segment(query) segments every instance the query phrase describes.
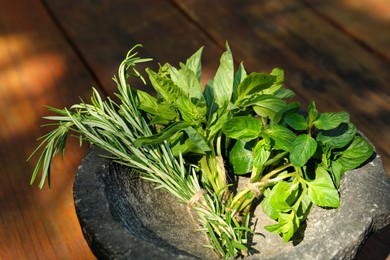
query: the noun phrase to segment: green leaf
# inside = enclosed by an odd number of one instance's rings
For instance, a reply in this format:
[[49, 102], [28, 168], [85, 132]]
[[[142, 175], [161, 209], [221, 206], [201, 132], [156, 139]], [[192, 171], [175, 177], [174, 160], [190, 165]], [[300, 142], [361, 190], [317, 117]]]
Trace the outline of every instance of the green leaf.
[[[257, 168], [257, 174], [261, 176], [263, 169], [264, 171], [265, 164], [268, 160], [271, 154], [271, 148], [269, 143], [267, 143], [265, 139], [263, 139], [258, 142], [253, 150], [253, 166]], [[251, 181], [255, 181], [252, 179], [257, 177], [255, 176], [251, 176]]]
[[253, 142], [249, 142], [241, 140], [237, 140], [232, 148], [229, 153], [229, 161], [233, 168], [234, 173], [237, 174], [245, 174], [251, 171], [252, 169], [253, 160], [252, 151], [254, 145]]
[[335, 185], [337, 189], [340, 185], [341, 176], [344, 174], [345, 170], [343, 170], [343, 168], [340, 162], [336, 160], [337, 161], [332, 161], [331, 165], [330, 170], [334, 184], [336, 184]]
[[322, 113], [314, 122], [315, 127], [318, 129], [325, 130], [329, 130], [333, 129], [337, 127], [342, 123], [348, 123], [349, 121], [349, 114], [345, 112], [339, 112], [335, 113]]
[[228, 45], [227, 46], [227, 51], [222, 54], [220, 61], [220, 65], [218, 69], [214, 78], [213, 87], [213, 96], [216, 103], [220, 109], [225, 109], [230, 101], [233, 91], [234, 64], [232, 54]]
[[237, 91], [238, 87], [247, 76], [247, 74], [244, 67], [243, 63], [240, 63], [239, 67], [234, 77], [233, 85], [232, 102], [235, 102], [237, 98]]
[[295, 130], [300, 131], [302, 131], [307, 130], [308, 126], [308, 125], [304, 116], [300, 114], [296, 113], [290, 113], [285, 116], [285, 122], [291, 127]]
[[191, 125], [187, 122], [182, 121], [171, 124], [169, 127], [163, 129], [162, 131], [157, 134], [151, 136], [141, 137], [136, 139], [133, 144], [136, 148], [147, 145], [155, 144], [160, 143], [166, 140], [172, 136], [180, 131], [181, 131], [190, 126]]
[[309, 126], [311, 127], [316, 119], [317, 119], [318, 115], [318, 112], [316, 108], [315, 103], [316, 102], [312, 101], [309, 103], [308, 110]]
[[181, 93], [182, 92], [180, 88], [170, 79], [162, 75], [160, 75], [148, 68], [147, 67], [146, 71], [153, 86], [157, 92], [158, 96], [160, 96], [165, 100], [170, 103], [174, 103], [177, 99], [177, 98]]
[[264, 196], [263, 200], [261, 202], [261, 206], [264, 213], [272, 219], [276, 220], [278, 218], [280, 211], [271, 206], [270, 201], [275, 191], [272, 191], [271, 188], [267, 188], [264, 192], [263, 194]]
[[356, 134], [356, 127], [351, 123], [341, 123], [337, 128], [329, 130], [321, 130], [317, 135], [316, 140], [332, 148], [340, 148], [344, 147], [350, 143], [352, 141]]
[[281, 99], [273, 96], [267, 95], [263, 95], [251, 101], [249, 105], [253, 105], [253, 109], [257, 115], [261, 116], [262, 117], [268, 117], [272, 120], [274, 119], [275, 115], [276, 115], [286, 107], [286, 103]]
[[290, 159], [291, 163], [295, 166], [300, 167], [304, 166], [307, 162], [314, 154], [316, 150], [317, 146], [317, 143], [310, 135], [306, 134], [300, 134], [295, 140], [292, 146], [292, 148], [290, 152]]
[[139, 109], [151, 114], [154, 115], [158, 114], [158, 111], [157, 100], [152, 96], [146, 92], [139, 90], [137, 90], [137, 94], [139, 102]]
[[270, 225], [263, 227], [270, 232], [280, 234], [281, 232], [284, 241], [287, 242], [290, 240], [294, 233], [298, 230], [299, 226], [299, 220], [294, 211], [289, 212], [291, 213], [282, 213], [279, 215], [278, 224]]
[[278, 182], [272, 189], [272, 191], [270, 201], [270, 205], [275, 209], [281, 211], [287, 211], [291, 209], [291, 207], [287, 202], [291, 192], [290, 189], [290, 185], [286, 182]]
[[257, 119], [252, 117], [246, 116], [238, 116], [226, 121], [222, 127], [222, 130], [225, 135], [230, 138], [237, 139], [250, 140], [255, 138], [259, 136], [261, 132], [262, 128], [262, 126], [261, 122]]
[[272, 86], [276, 79], [276, 76], [271, 75], [267, 74], [257, 73], [252, 73], [246, 77], [238, 87], [237, 90], [237, 94], [238, 100], [240, 100], [247, 96], [254, 94], [256, 94]]
[[366, 160], [370, 158], [374, 150], [372, 146], [368, 143], [368, 141], [359, 136], [356, 136], [348, 147], [336, 161], [341, 164], [342, 167], [344, 171], [346, 171], [351, 170], [356, 168], [366, 161]]
[[274, 125], [270, 128], [269, 128], [265, 131], [274, 142], [274, 148], [277, 150], [282, 150], [287, 151], [289, 152], [292, 148], [294, 142], [296, 138], [296, 136], [292, 131], [287, 128], [280, 125]]
[[197, 149], [198, 149], [204, 152], [211, 151], [211, 149], [200, 133], [193, 128], [191, 127], [189, 127], [184, 129], [185, 133], [189, 136], [188, 137]]
[[333, 182], [329, 174], [325, 169], [320, 166], [318, 166], [315, 172], [316, 176], [314, 180], [307, 180], [308, 190], [308, 196], [312, 202], [319, 206], [324, 207], [330, 207], [335, 208], [339, 207], [340, 203], [339, 194], [333, 183]]
[[200, 83], [201, 79], [201, 59], [203, 48], [202, 46], [198, 51], [194, 53], [191, 57], [187, 59], [186, 64], [187, 67], [192, 71], [193, 71], [197, 78]]

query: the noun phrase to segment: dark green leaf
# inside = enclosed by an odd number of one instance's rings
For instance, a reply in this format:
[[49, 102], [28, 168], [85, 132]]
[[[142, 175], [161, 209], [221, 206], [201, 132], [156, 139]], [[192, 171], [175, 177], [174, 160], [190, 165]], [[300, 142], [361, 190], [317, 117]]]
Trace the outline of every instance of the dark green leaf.
[[241, 139], [250, 140], [255, 138], [259, 136], [261, 132], [262, 128], [262, 126], [261, 122], [257, 119], [252, 117], [246, 116], [239, 116], [233, 118], [229, 120], [223, 125], [222, 130], [225, 135], [230, 138], [237, 139]]
[[318, 115], [318, 112], [316, 108], [315, 103], [316, 102], [312, 101], [309, 103], [308, 110], [309, 122], [309, 126], [311, 127], [316, 119], [317, 119]]
[[184, 130], [188, 136], [188, 137], [197, 149], [201, 150], [204, 152], [210, 151], [211, 149], [201, 134], [197, 132], [194, 128], [190, 127], [186, 128]]
[[335, 113], [322, 113], [314, 122], [315, 127], [318, 129], [325, 130], [329, 130], [333, 129], [337, 127], [342, 123], [348, 123], [349, 121], [349, 114], [345, 112], [339, 112]]
[[232, 148], [229, 153], [229, 161], [233, 168], [234, 173], [237, 174], [245, 174], [251, 171], [252, 170], [253, 156], [252, 154], [253, 142], [248, 142], [241, 140], [237, 140]]
[[337, 189], [340, 185], [341, 176], [344, 174], [345, 171], [342, 166], [341, 163], [336, 160], [337, 161], [332, 161], [330, 169], [333, 181]]
[[247, 77], [247, 74], [244, 67], [243, 63], [240, 63], [239, 67], [234, 77], [233, 88], [232, 98], [232, 102], [235, 102], [237, 98], [237, 91], [238, 87], [243, 80]]
[[349, 146], [336, 161], [341, 164], [342, 167], [344, 171], [346, 171], [351, 170], [356, 168], [366, 161], [368, 159], [369, 159], [372, 154], [374, 150], [372, 146], [368, 143], [368, 141], [359, 136], [356, 136], [353, 140], [351, 144]]
[[300, 114], [294, 113], [290, 113], [285, 116], [285, 120], [287, 124], [295, 130], [300, 131], [302, 131], [307, 130], [308, 126], [308, 125], [304, 116]]
[[300, 167], [304, 166], [307, 162], [314, 154], [316, 150], [317, 146], [317, 142], [309, 135], [305, 134], [300, 134], [295, 140], [292, 146], [292, 148], [290, 152], [290, 159], [291, 163], [295, 166]]
[[318, 141], [330, 147], [335, 148], [340, 148], [344, 147], [352, 141], [356, 134], [356, 127], [351, 123], [341, 123], [337, 128], [330, 130], [321, 130], [318, 134], [316, 138], [317, 140]]
[[187, 122], [182, 121], [174, 123], [165, 129], [163, 129], [160, 133], [150, 136], [137, 138], [134, 142], [133, 145], [137, 148], [142, 146], [160, 143], [166, 140], [178, 132], [181, 131], [190, 126], [191, 125]]
[[307, 180], [308, 190], [308, 195], [311, 201], [317, 205], [323, 207], [329, 207], [336, 208], [340, 206], [339, 194], [333, 183], [333, 182], [328, 172], [320, 166], [315, 171], [316, 176], [314, 180]]

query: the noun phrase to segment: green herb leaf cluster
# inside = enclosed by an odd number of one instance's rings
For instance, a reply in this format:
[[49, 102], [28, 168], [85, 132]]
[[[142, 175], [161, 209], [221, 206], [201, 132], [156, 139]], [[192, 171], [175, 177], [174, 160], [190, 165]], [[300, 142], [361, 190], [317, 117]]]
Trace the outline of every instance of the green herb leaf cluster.
[[[98, 92], [94, 90], [90, 104], [82, 103], [65, 110], [50, 109], [59, 115], [46, 118], [55, 122], [57, 128], [45, 136], [41, 145], [44, 149], [33, 174], [31, 183], [36, 179], [39, 169], [43, 170], [40, 187], [50, 175], [51, 158], [65, 147], [66, 137], [69, 131], [77, 132], [81, 140], [95, 144], [110, 152], [113, 160], [131, 167], [140, 172], [141, 177], [157, 184], [157, 188], [163, 188], [197, 211], [202, 231], [207, 233], [211, 246], [219, 256], [226, 258], [246, 255], [248, 248], [248, 236], [253, 231], [249, 228], [251, 208], [260, 201], [263, 210], [276, 223], [265, 227], [268, 231], [280, 234], [285, 241], [289, 241], [307, 217], [313, 205], [329, 208], [337, 208], [340, 203], [338, 189], [342, 175], [347, 171], [358, 167], [372, 155], [373, 147], [357, 133], [356, 127], [349, 121], [349, 116], [347, 112], [319, 113], [313, 101], [303, 113], [298, 103], [286, 101], [295, 93], [283, 87], [284, 73], [282, 69], [276, 68], [269, 73], [247, 73], [242, 63], [235, 72], [232, 54], [227, 44], [213, 80], [201, 87], [201, 48], [177, 68], [169, 64], [160, 65], [158, 71], [146, 69], [149, 81], [156, 91], [157, 97], [139, 89], [131, 88], [126, 79], [131, 75], [143, 78], [133, 66], [150, 60], [138, 58], [133, 47], [119, 68], [118, 78], [114, 78], [119, 90], [119, 104], [110, 99], [103, 101]], [[229, 188], [239, 178], [247, 182], [238, 190]]]

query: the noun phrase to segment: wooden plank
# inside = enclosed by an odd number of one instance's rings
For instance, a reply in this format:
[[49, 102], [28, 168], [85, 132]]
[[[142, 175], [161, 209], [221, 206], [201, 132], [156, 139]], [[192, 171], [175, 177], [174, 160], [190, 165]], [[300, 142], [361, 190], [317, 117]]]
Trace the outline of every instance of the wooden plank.
[[358, 44], [347, 35], [319, 16], [304, 4], [298, 2], [286, 0], [280, 1], [230, 1], [226, 2], [199, 0], [201, 1], [175, 1], [177, 5], [201, 27], [207, 30], [213, 39], [221, 45], [228, 39], [237, 60], [243, 60], [247, 68], [252, 71], [269, 71], [274, 67], [283, 67], [286, 72], [286, 84], [297, 93], [297, 98], [305, 107], [309, 100], [316, 100], [319, 111], [348, 111], [359, 129], [364, 132], [375, 145], [378, 151], [383, 157], [385, 166], [390, 173], [390, 147], [386, 144], [390, 143], [390, 91], [388, 87], [390, 66], [387, 61], [379, 58]]
[[[117, 73], [118, 66], [129, 49], [136, 44], [140, 43], [144, 45], [144, 49], [140, 51], [143, 57], [152, 57], [155, 64], [168, 62], [177, 66], [179, 62], [184, 61], [200, 47], [205, 45], [203, 64], [203, 83], [211, 78], [219, 63], [217, 57], [222, 51], [203, 33], [193, 24], [174, 6], [167, 1], [146, 0], [142, 1], [115, 1], [101, 0], [92, 4], [88, 2], [77, 2], [68, 0], [60, 1], [46, 1], [49, 8], [90, 65], [108, 93], [112, 93], [116, 88], [111, 79], [113, 75]], [[135, 80], [133, 84], [141, 85], [139, 81]], [[147, 65], [155, 68], [155, 65]]]
[[30, 187], [29, 183], [35, 159], [27, 164], [26, 159], [38, 143], [35, 139], [44, 133], [38, 126], [44, 122], [40, 118], [47, 113], [44, 105], [59, 107], [68, 106], [78, 101], [79, 96], [86, 97], [90, 95], [90, 86], [93, 80], [52, 22], [39, 1], [35, 0], [29, 1], [16, 0], [12, 1], [0, 1], [0, 116], [2, 124], [0, 130], [0, 174], [1, 178], [0, 199], [0, 259], [64, 259], [71, 258], [90, 259], [94, 258], [81, 232], [74, 208], [72, 189], [74, 174], [85, 149], [77, 149], [77, 142], [70, 142], [71, 153], [66, 156], [66, 162], [56, 161], [53, 167], [52, 189], [44, 188], [41, 192], [36, 185]]
[[359, 0], [361, 1], [348, 0], [338, 1], [334, 0], [330, 1], [311, 0], [305, 2], [317, 11], [319, 15], [326, 19], [335, 26], [343, 30], [357, 41], [368, 48], [368, 49], [390, 61], [390, 7], [389, 0]]

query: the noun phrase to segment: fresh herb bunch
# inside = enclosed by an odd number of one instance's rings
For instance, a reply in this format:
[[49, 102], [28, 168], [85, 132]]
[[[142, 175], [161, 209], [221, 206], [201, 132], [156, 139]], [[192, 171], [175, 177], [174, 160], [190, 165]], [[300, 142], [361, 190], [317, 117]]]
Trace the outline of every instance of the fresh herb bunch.
[[[39, 187], [43, 187], [46, 179], [50, 180], [50, 166], [52, 158], [60, 152], [64, 153], [66, 138], [70, 131], [77, 133], [80, 139], [96, 145], [110, 152], [113, 160], [137, 170], [142, 178], [157, 183], [156, 188], [163, 188], [197, 211], [201, 228], [209, 237], [210, 245], [220, 257], [228, 258], [247, 255], [251, 209], [261, 200], [261, 208], [276, 223], [265, 227], [268, 231], [280, 234], [287, 243], [308, 215], [313, 205], [336, 209], [340, 203], [338, 189], [342, 174], [361, 165], [373, 154], [373, 147], [357, 133], [356, 127], [350, 122], [348, 113], [342, 112], [320, 114], [312, 101], [304, 114], [298, 103], [285, 101], [295, 95], [292, 91], [282, 87], [284, 76], [283, 70], [276, 68], [270, 74], [256, 73], [247, 74], [242, 63], [235, 74], [233, 58], [228, 45], [220, 60], [220, 65], [213, 80], [209, 81], [203, 89], [201, 83], [201, 59], [202, 47], [177, 69], [166, 63], [156, 71], [145, 69], [151, 84], [157, 92], [156, 98], [139, 89], [131, 88], [127, 81], [130, 76], [140, 77], [146, 85], [145, 80], [135, 68], [136, 64], [151, 60], [138, 58], [134, 51], [138, 45], [129, 51], [119, 68], [118, 78], [114, 77], [118, 90], [119, 104], [108, 98], [105, 102], [94, 88], [90, 104], [82, 102], [67, 109], [48, 108], [58, 115], [45, 118], [56, 122], [56, 128], [43, 137], [43, 141], [34, 153], [44, 145], [43, 150], [32, 176], [31, 183], [33, 183], [42, 167], [42, 174]], [[248, 180], [236, 190], [231, 187], [239, 178]]]

